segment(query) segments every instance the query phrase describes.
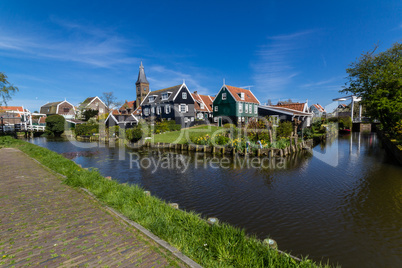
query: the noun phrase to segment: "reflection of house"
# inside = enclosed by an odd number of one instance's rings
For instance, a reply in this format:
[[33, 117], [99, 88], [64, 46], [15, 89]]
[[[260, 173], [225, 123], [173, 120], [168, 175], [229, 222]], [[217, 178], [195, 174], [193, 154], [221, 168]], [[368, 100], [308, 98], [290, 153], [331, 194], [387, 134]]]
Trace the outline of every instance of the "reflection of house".
[[321, 117], [326, 115], [326, 111], [325, 110], [321, 105], [317, 103], [318, 104], [314, 104], [310, 106], [310, 110], [313, 114], [313, 117]]
[[72, 104], [65, 100], [64, 101], [48, 103], [42, 106], [41, 105], [40, 112], [41, 114], [45, 114], [48, 116], [53, 115], [57, 115], [55, 114], [61, 115], [67, 119], [71, 119], [75, 118], [75, 108]]
[[194, 106], [195, 100], [185, 84], [183, 84], [155, 91], [149, 92], [141, 105], [143, 118], [147, 119], [168, 120], [174, 120], [183, 127], [188, 127], [194, 125], [195, 115]]
[[195, 101], [194, 106], [195, 110], [196, 118], [202, 120], [207, 120], [212, 121], [212, 106], [214, 97], [211, 97], [207, 95], [201, 95], [196, 92], [198, 91], [195, 91], [192, 95]]
[[93, 97], [90, 97], [88, 98], [83, 102], [79, 105], [78, 109], [81, 113], [85, 111], [90, 109], [98, 111], [98, 115], [102, 115], [101, 114], [107, 113], [107, 108], [104, 102], [97, 96]]
[[263, 117], [270, 116], [276, 116], [282, 121], [294, 121], [296, 118], [302, 122], [298, 128], [304, 128], [310, 126], [313, 113], [308, 112], [308, 107], [307, 103], [291, 103], [275, 105], [266, 105], [268, 106], [263, 105], [259, 106], [258, 111], [258, 115]]
[[117, 125], [122, 128], [130, 128], [138, 124], [138, 119], [133, 115], [132, 114], [128, 115], [122, 115], [110, 113], [106, 120], [105, 121], [106, 126], [109, 127], [115, 126]]
[[235, 87], [226, 85], [223, 85], [213, 101], [213, 115], [217, 122], [221, 125], [227, 123], [232, 123], [236, 124], [247, 123], [250, 119], [258, 116], [258, 106], [260, 103], [250, 90]]

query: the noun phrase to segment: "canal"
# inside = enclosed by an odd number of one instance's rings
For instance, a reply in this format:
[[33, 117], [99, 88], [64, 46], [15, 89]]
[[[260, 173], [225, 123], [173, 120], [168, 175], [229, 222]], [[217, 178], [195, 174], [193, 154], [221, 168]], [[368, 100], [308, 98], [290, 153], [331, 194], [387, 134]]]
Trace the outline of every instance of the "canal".
[[380, 142], [375, 133], [367, 134], [354, 133], [333, 139], [315, 147], [311, 153], [303, 152], [284, 159], [261, 160], [257, 158], [214, 157], [210, 155], [151, 151], [151, 152], [108, 146], [99, 146], [95, 143], [81, 143], [78, 147], [69, 141], [40, 138], [31, 139], [30, 142], [57, 152], [85, 167], [95, 167], [105, 176], [111, 176], [122, 183], [138, 184], [153, 194], [169, 202], [179, 203], [181, 209], [196, 211], [206, 217], [216, 217], [235, 226], [242, 227], [249, 233], [263, 239], [269, 236], [277, 241], [279, 248], [296, 256], [308, 256], [316, 261], [326, 261], [346, 267], [402, 267], [402, 168], [394, 163], [381, 147]]

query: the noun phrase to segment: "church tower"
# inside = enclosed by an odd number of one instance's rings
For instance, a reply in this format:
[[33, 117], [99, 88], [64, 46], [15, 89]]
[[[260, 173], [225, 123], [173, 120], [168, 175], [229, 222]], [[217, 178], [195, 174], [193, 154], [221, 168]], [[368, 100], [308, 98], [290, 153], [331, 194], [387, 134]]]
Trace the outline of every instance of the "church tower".
[[144, 68], [141, 61], [141, 64], [139, 68], [139, 72], [138, 77], [136, 84], [136, 107], [139, 107], [141, 103], [145, 98], [149, 91], [149, 83], [146, 77], [145, 73]]

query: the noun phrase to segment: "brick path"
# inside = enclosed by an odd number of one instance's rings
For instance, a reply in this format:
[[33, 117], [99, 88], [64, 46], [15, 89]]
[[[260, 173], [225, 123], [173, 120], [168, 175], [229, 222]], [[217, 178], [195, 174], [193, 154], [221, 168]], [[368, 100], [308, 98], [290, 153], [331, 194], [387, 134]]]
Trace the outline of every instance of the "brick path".
[[126, 225], [104, 210], [98, 203], [76, 189], [62, 184], [60, 179], [42, 166], [18, 150], [3, 147], [0, 152], [0, 267], [25, 267], [29, 266], [38, 267], [158, 267], [185, 266], [169, 253], [135, 229]]

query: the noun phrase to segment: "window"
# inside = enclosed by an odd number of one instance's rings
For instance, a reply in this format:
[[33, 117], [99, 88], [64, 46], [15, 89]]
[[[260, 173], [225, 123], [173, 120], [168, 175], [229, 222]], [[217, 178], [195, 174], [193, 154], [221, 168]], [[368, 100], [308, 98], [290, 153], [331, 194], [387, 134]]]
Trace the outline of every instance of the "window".
[[256, 105], [254, 105], [254, 113], [257, 114], [258, 114], [258, 106]]
[[165, 108], [165, 113], [168, 114], [171, 112], [171, 108], [170, 105], [166, 105]]
[[200, 105], [201, 110], [202, 109], [204, 109], [204, 104], [202, 102]]
[[249, 113], [253, 113], [252, 110], [252, 104], [249, 104]]
[[216, 113], [218, 110], [218, 106], [215, 106], [214, 109]]
[[191, 117], [191, 122], [195, 121], [194, 120], [194, 117]]
[[186, 116], [184, 119], [185, 124], [186, 123], [188, 122], [188, 118]]
[[237, 94], [239, 95], [237, 96], [239, 96], [241, 100], [244, 100], [244, 93], [242, 92]]
[[64, 110], [63, 111], [64, 113], [68, 113], [70, 110], [70, 109], [66, 107], [62, 109]]
[[187, 99], [187, 94], [188, 93], [184, 92], [182, 94], [182, 99]]
[[249, 105], [245, 104], [245, 113], [248, 113], [248, 106]]
[[155, 107], [152, 107], [151, 109], [151, 113], [154, 114], [155, 112]]
[[144, 115], [147, 116], [149, 115], [149, 108], [145, 108], [144, 111]]
[[185, 104], [181, 104], [180, 107], [180, 111], [181, 113], [185, 113], [186, 111], [186, 105]]
[[158, 106], [156, 109], [156, 113], [159, 115], [161, 112], [161, 107]]
[[222, 93], [222, 100], [226, 100], [226, 93]]
[[238, 117], [238, 122], [241, 122], [241, 117]]
[[102, 113], [104, 112], [103, 108], [100, 108], [99, 112]]
[[243, 113], [243, 103], [238, 103], [238, 107], [239, 105], [238, 109], [239, 113]]
[[163, 93], [162, 96], [162, 100], [167, 100], [168, 98], [168, 93]]
[[149, 98], [149, 102], [154, 102], [156, 98], [155, 96], [150, 96]]

